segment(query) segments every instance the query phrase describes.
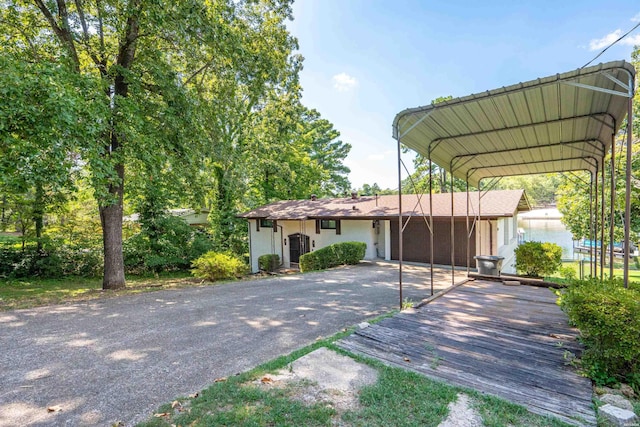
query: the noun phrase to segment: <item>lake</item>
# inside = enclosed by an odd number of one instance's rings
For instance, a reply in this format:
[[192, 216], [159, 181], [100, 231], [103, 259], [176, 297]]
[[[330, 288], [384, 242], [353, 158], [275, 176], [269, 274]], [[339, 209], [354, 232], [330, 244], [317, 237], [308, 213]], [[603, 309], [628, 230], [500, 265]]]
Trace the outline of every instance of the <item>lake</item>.
[[563, 259], [574, 260], [583, 255], [576, 253], [574, 258], [572, 235], [561, 222], [562, 214], [556, 209], [538, 209], [518, 215], [518, 223], [519, 231], [524, 232], [524, 241], [530, 241], [549, 242], [557, 244], [563, 249]]

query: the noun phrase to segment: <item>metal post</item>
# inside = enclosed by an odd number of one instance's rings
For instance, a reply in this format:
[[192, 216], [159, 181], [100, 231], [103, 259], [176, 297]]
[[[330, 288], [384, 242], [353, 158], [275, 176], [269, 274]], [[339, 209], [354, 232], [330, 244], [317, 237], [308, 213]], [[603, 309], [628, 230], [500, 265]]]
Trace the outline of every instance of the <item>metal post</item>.
[[[605, 232], [605, 166], [605, 160], [603, 155], [601, 162], [601, 203], [600, 226], [600, 239], [602, 247], [601, 248], [600, 271], [600, 280], [602, 281], [604, 278], [605, 261], [606, 257], [606, 252], [604, 244]], [[610, 246], [613, 244], [610, 242]]]
[[431, 294], [433, 297], [434, 275], [433, 271], [434, 253], [434, 245], [433, 212], [432, 170], [433, 165], [431, 158], [431, 145], [429, 145], [428, 153], [429, 169], [429, 222], [430, 244], [430, 274]]
[[465, 216], [466, 222], [466, 232], [467, 242], [466, 253], [467, 273], [467, 277], [470, 272], [470, 238], [469, 215], [469, 183], [467, 178], [466, 183], [466, 218]]
[[595, 243], [593, 237], [593, 172], [591, 172], [591, 182], [589, 182], [589, 240], [591, 240], [589, 247], [589, 276], [593, 278], [593, 255], [595, 252], [594, 247], [595, 249]]
[[633, 129], [632, 125], [633, 119], [633, 100], [634, 82], [632, 76], [629, 80], [630, 94], [628, 101], [627, 130], [626, 170], [625, 207], [625, 215], [624, 219], [625, 225], [625, 232], [623, 249], [624, 267], [624, 287], [628, 289], [629, 275], [630, 236], [630, 217], [631, 211], [630, 207], [631, 203], [631, 178], [632, 156], [632, 135]]
[[598, 176], [599, 164], [597, 163], [593, 181], [594, 187], [594, 212], [593, 225], [594, 223], [593, 234], [595, 245], [595, 257], [593, 260], [593, 277], [597, 279], [598, 273], [598, 254], [600, 251], [600, 256], [602, 259], [602, 250], [603, 252], [602, 243], [604, 242], [600, 242], [600, 247], [598, 252], [598, 244], [597, 246], [598, 238], [598, 204], [599, 200], [598, 195]]
[[[609, 274], [610, 278], [613, 278], [614, 264], [614, 244], [615, 212], [616, 187], [615, 152], [616, 147], [615, 140], [615, 133], [612, 133], [611, 156], [611, 172], [610, 180], [611, 178], [610, 193], [610, 212], [609, 225], [610, 229], [609, 232], [610, 248], [609, 252], [610, 260]], [[613, 129], [616, 129], [616, 125], [614, 121]]]
[[450, 229], [451, 247], [451, 275], [452, 285], [456, 284], [455, 283], [455, 236], [454, 197], [454, 185], [453, 166], [454, 165], [450, 164], [450, 182], [451, 204], [451, 219], [450, 223], [451, 231]]
[[402, 208], [402, 175], [401, 166], [402, 162], [401, 157], [401, 141], [399, 136], [397, 140], [398, 160], [398, 210], [398, 219], [399, 227], [398, 231], [399, 235], [398, 249], [399, 267], [399, 304], [400, 310], [402, 310], [403, 294], [402, 284], [403, 262], [403, 231]]

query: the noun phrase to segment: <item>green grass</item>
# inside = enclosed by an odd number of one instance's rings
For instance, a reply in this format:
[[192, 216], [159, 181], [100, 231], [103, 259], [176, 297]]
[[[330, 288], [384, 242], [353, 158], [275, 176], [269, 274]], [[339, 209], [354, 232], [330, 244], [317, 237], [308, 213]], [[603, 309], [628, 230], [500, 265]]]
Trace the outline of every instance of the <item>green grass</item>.
[[379, 362], [357, 356], [349, 355], [358, 361], [378, 369], [379, 377], [376, 384], [361, 389], [359, 399], [360, 407], [356, 410], [339, 413], [331, 407], [320, 404], [305, 405], [291, 398], [292, 388], [260, 388], [254, 383], [266, 374], [287, 368], [291, 362], [320, 347], [327, 347], [342, 354], [350, 355], [331, 344], [353, 331], [348, 330], [260, 366], [252, 370], [216, 383], [194, 397], [182, 398], [162, 406], [156, 411], [156, 415], [138, 427], [166, 427], [171, 425], [210, 426], [325, 426], [339, 425], [363, 427], [368, 426], [436, 426], [448, 416], [448, 404], [456, 399], [457, 393], [464, 392], [471, 396], [486, 426], [499, 427], [522, 425], [538, 427], [562, 427], [568, 425], [557, 420], [532, 414], [522, 407], [473, 391], [447, 385], [403, 369], [386, 366]]
[[124, 295], [169, 288], [189, 286], [200, 284], [201, 280], [192, 278], [189, 272], [173, 272], [169, 273], [163, 273], [157, 276], [137, 276], [127, 277], [127, 289], [115, 291], [102, 291], [102, 278], [69, 277], [57, 279], [42, 279], [38, 278], [20, 279], [0, 279], [0, 310], [6, 310], [39, 306], [74, 301], [92, 299], [116, 295]]
[[[640, 282], [640, 269], [636, 268], [635, 262], [632, 258], [629, 263], [629, 281], [636, 281]], [[624, 276], [623, 263], [621, 262], [614, 262], [614, 277], [622, 278]], [[579, 261], [569, 261], [567, 262], [563, 262], [563, 267], [570, 267], [574, 269], [576, 273], [576, 278], [579, 278]], [[589, 262], [584, 262], [584, 273], [586, 279], [589, 275]], [[604, 274], [608, 277], [609, 273], [609, 266], [607, 265], [604, 270]], [[554, 276], [547, 279], [549, 280], [556, 281], [555, 279], [564, 280], [558, 277]], [[600, 264], [598, 264], [598, 278], [600, 275]]]

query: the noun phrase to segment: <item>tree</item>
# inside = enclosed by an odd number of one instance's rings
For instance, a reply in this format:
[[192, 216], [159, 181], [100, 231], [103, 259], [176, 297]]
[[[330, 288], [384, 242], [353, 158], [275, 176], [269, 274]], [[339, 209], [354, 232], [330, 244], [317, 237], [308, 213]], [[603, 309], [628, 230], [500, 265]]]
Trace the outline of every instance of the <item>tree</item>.
[[32, 226], [39, 250], [41, 248], [45, 214], [50, 207], [60, 206], [75, 188], [73, 178], [79, 169], [77, 163], [77, 154], [82, 151], [85, 138], [94, 136], [101, 131], [91, 118], [96, 112], [95, 108], [87, 109], [83, 104], [88, 92], [92, 89], [89, 81], [78, 76], [69, 75], [61, 65], [46, 61], [30, 63], [12, 53], [0, 52], [0, 177], [0, 192], [3, 196], [5, 208], [8, 204], [20, 223], [19, 228], [26, 237]]
[[[631, 192], [631, 231], [633, 239], [637, 239], [640, 234], [640, 180], [636, 177], [640, 177], [640, 119], [634, 121], [632, 144], [632, 188], [626, 188], [625, 178], [626, 174], [626, 120], [622, 123], [621, 130], [612, 148], [615, 152], [615, 173], [617, 178], [616, 185], [617, 190], [614, 211], [614, 238], [618, 241], [622, 240], [624, 235], [624, 219], [625, 191]], [[576, 238], [589, 237], [590, 224], [589, 219], [589, 187], [590, 177], [586, 174], [566, 175], [560, 184], [558, 194], [558, 208], [563, 214], [563, 222]], [[640, 70], [640, 46], [636, 46], [632, 54], [632, 62], [638, 74]], [[633, 103], [634, 116], [637, 118], [640, 113], [640, 98], [637, 91]], [[610, 154], [604, 159], [605, 174], [608, 178], [611, 173], [611, 167]], [[607, 206], [605, 218], [605, 228], [610, 221], [610, 210]], [[608, 232], [606, 235], [604, 244], [608, 243]], [[608, 204], [609, 195], [605, 195]]]
[[[3, 29], [9, 40], [5, 49], [27, 55], [36, 62], [48, 57], [66, 67], [67, 73], [92, 78], [96, 83], [96, 91], [86, 100], [85, 107], [97, 102], [108, 107], [102, 116], [96, 116], [94, 121], [107, 125], [100, 137], [92, 139], [82, 154], [82, 159], [89, 167], [100, 214], [105, 258], [103, 288], [112, 289], [125, 286], [122, 251], [122, 219], [127, 169], [159, 163], [158, 167], [141, 168], [141, 176], [154, 169], [162, 172], [194, 169], [194, 163], [202, 159], [198, 147], [202, 140], [197, 138], [187, 140], [176, 129], [200, 129], [189, 114], [193, 110], [188, 93], [188, 83], [217, 55], [235, 47], [227, 44], [228, 27], [236, 19], [235, 10], [253, 2], [240, 2], [187, 0], [178, 2], [159, 2], [150, 0], [64, 1], [51, 2], [35, 0], [35, 5], [23, 0], [6, 1], [2, 13]], [[265, 2], [271, 10], [288, 10], [288, 2]]]

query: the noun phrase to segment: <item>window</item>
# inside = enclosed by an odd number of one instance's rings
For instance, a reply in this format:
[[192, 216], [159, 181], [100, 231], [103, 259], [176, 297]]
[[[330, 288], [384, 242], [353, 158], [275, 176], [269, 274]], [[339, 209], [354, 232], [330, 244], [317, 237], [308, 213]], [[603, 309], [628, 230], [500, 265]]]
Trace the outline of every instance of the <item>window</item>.
[[271, 220], [266, 219], [262, 218], [264, 219], [260, 219], [260, 227], [271, 228], [273, 227], [273, 221]]
[[320, 234], [320, 230], [323, 229], [332, 230], [336, 230], [336, 235], [340, 235], [341, 233], [341, 224], [340, 220], [332, 220], [325, 219], [321, 220], [316, 220], [316, 234]]
[[321, 229], [337, 229], [337, 221], [335, 220], [321, 220], [320, 225], [321, 225]]

